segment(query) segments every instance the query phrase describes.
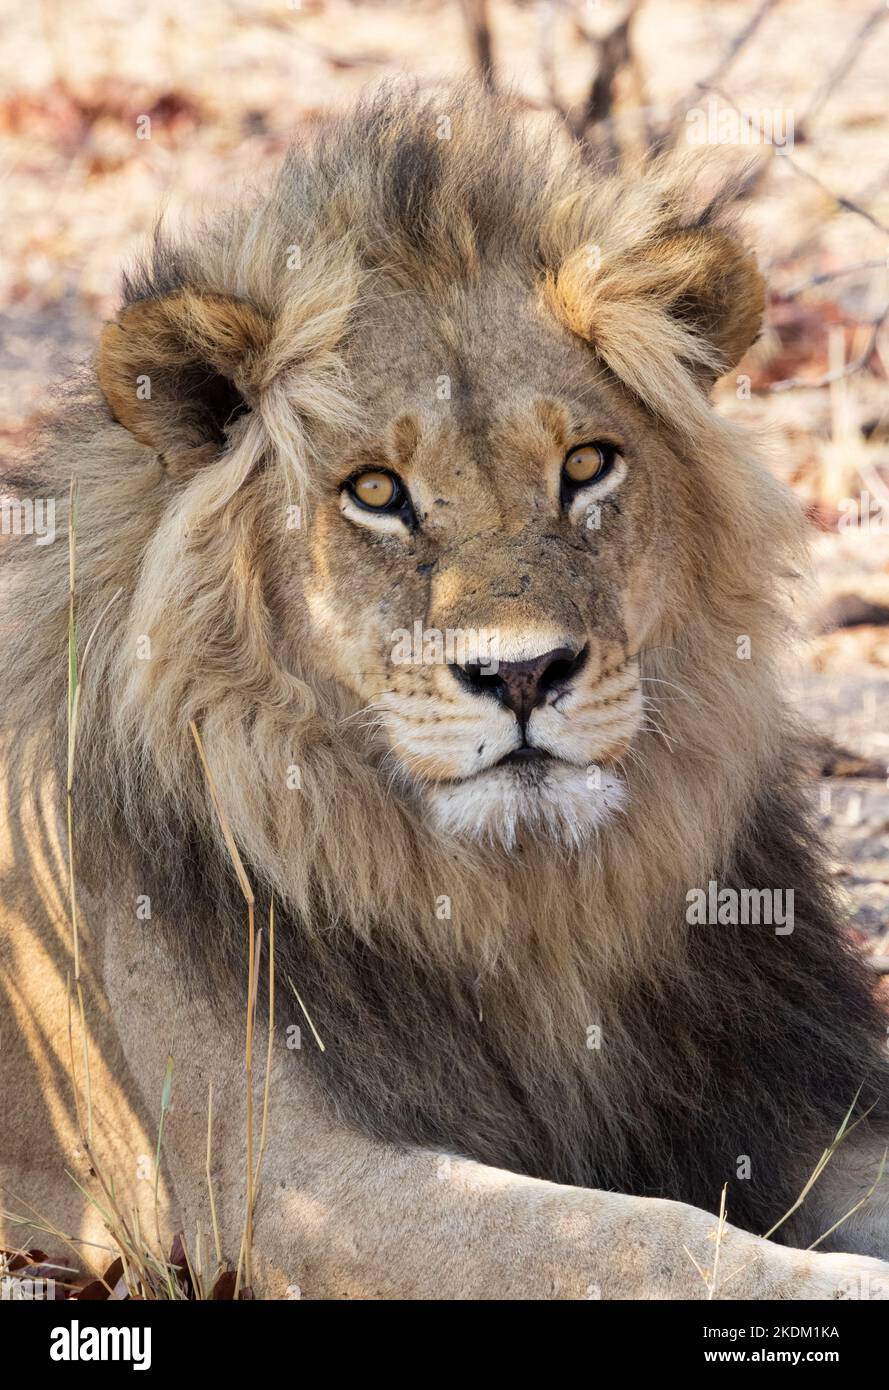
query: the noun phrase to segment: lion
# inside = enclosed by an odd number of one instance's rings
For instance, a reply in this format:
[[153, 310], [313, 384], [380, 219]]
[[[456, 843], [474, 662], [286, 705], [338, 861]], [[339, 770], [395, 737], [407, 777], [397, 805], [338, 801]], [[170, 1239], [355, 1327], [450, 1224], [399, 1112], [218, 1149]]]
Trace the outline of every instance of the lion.
[[[172, 1056], [172, 1104], [163, 1131], [162, 1220], [207, 1231], [210, 1176], [225, 1250], [237, 1252], [245, 1206], [243, 1039], [252, 902], [262, 974], [256, 1047], [260, 1054], [273, 903], [275, 984], [268, 1133], [253, 1232], [254, 1286], [264, 1297], [524, 1299], [705, 1298], [722, 1189], [728, 1194], [718, 1297], [882, 1297], [889, 1292], [889, 1190], [874, 1185], [888, 1132], [885, 1022], [867, 974], [848, 946], [807, 809], [780, 662], [790, 636], [786, 587], [803, 562], [803, 521], [750, 431], [716, 412], [710, 392], [757, 338], [765, 302], [762, 278], [733, 221], [738, 177], [672, 158], [605, 178], [551, 129], [526, 130], [503, 97], [394, 88], [372, 96], [289, 158], [272, 190], [173, 238], [158, 232], [87, 372], [70, 391], [20, 496], [56, 499], [56, 543], [7, 545], [3, 687], [8, 803], [4, 893], [3, 1186], [75, 1239], [108, 1243], [100, 1214], [84, 1197], [92, 1155], [103, 1155], [132, 1208], [151, 1210], [160, 1090]], [[86, 1038], [72, 993], [63, 819], [68, 756], [69, 490], [76, 478], [73, 585], [80, 672], [71, 808]], [[850, 1114], [845, 1136], [801, 1209], [795, 1199]]]

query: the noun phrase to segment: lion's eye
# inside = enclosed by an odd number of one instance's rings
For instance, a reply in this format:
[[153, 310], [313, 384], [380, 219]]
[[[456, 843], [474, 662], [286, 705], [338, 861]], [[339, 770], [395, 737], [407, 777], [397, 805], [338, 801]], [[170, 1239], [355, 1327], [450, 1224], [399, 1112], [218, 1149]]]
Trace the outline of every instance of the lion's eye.
[[615, 445], [605, 442], [597, 442], [578, 446], [569, 451], [564, 461], [562, 472], [564, 482], [571, 488], [583, 487], [601, 479], [611, 470], [617, 455], [617, 449]]
[[405, 495], [402, 483], [395, 475], [383, 471], [369, 470], [356, 476], [348, 482], [347, 487], [356, 501], [362, 506], [374, 511], [397, 511], [403, 504]]

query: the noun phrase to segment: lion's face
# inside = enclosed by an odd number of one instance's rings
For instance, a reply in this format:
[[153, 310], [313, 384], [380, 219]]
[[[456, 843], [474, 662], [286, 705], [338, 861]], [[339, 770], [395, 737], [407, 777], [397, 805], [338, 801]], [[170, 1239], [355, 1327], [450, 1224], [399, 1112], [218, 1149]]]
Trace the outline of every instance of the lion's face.
[[437, 824], [456, 832], [512, 842], [524, 824], [571, 841], [585, 836], [622, 802], [621, 762], [645, 717], [639, 658], [667, 591], [653, 560], [669, 567], [672, 538], [660, 519], [676, 461], [638, 411], [596, 365], [591, 351], [554, 322], [538, 299], [500, 290], [464, 300], [461, 318], [418, 298], [374, 312], [356, 335], [350, 363], [367, 429], [330, 463], [329, 480], [313, 508], [301, 585], [313, 660], [349, 691], [382, 777], [421, 796]]

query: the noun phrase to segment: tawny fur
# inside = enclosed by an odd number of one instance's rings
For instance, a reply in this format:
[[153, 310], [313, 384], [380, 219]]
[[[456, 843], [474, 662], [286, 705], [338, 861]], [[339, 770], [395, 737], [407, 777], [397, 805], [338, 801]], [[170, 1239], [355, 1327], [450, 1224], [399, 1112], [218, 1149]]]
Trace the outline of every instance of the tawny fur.
[[[222, 804], [262, 902], [274, 895], [282, 925], [282, 977], [293, 976], [328, 1046], [318, 1072], [348, 1121], [382, 1138], [450, 1147], [476, 1159], [578, 1185], [616, 1186], [713, 1205], [741, 1155], [754, 1151], [755, 1182], [733, 1187], [736, 1219], [751, 1226], [781, 1212], [836, 1128], [859, 1086], [883, 1104], [879, 1015], [862, 972], [845, 950], [801, 805], [777, 659], [789, 633], [780, 591], [801, 560], [801, 521], [792, 498], [770, 476], [749, 433], [713, 412], [706, 390], [754, 340], [763, 306], [762, 282], [731, 228], [732, 188], [679, 161], [607, 180], [588, 171], [555, 133], [531, 138], [502, 108], [450, 93], [443, 139], [438, 100], [385, 94], [286, 166], [273, 192], [175, 247], [159, 241], [153, 260], [128, 282], [125, 308], [99, 349], [98, 380], [72, 399], [29, 487], [63, 499], [72, 473], [78, 477], [77, 617], [82, 638], [99, 620], [82, 697], [77, 813], [82, 867], [100, 881], [122, 851], [169, 926], [169, 946], [203, 991], [230, 992], [242, 971], [240, 899], [187, 725], [198, 722]], [[337, 528], [331, 498], [356, 458], [426, 454], [429, 488], [484, 515], [486, 493], [466, 476], [483, 446], [501, 461], [538, 434], [542, 452], [571, 427], [571, 405], [528, 406], [509, 395], [517, 374], [551, 371], [638, 459], [628, 503], [611, 502], [599, 565], [568, 576], [565, 546], [547, 569], [540, 534], [506, 503], [477, 547], [482, 598], [457, 602], [430, 581], [408, 616], [559, 623], [585, 584], [596, 583], [596, 679], [623, 661], [649, 717], [631, 721], [619, 752], [628, 791], [625, 809], [581, 846], [518, 837], [513, 850], [443, 835], [427, 814], [423, 770], [390, 778], [385, 730], [358, 717], [382, 692], [358, 676], [383, 658], [367, 634], [385, 597], [436, 557], [377, 560]], [[11, 628], [0, 701], [18, 764], [61, 763], [64, 748], [67, 553], [63, 543], [12, 554], [6, 611]], [[798, 892], [794, 936], [695, 935], [683, 918], [686, 892], [711, 880]], [[453, 416], [403, 404], [403, 372], [424, 332], [441, 346], [422, 358], [430, 384], [446, 360], [460, 389]], [[526, 597], [500, 609], [491, 596], [525, 564], [532, 568]], [[151, 402], [131, 389], [142, 365], [152, 380]], [[426, 680], [398, 691], [405, 711]], [[494, 378], [474, 375], [489, 346]], [[587, 1048], [590, 1027], [602, 1027], [602, 1049]], [[465, 457], [461, 483], [446, 468]]]

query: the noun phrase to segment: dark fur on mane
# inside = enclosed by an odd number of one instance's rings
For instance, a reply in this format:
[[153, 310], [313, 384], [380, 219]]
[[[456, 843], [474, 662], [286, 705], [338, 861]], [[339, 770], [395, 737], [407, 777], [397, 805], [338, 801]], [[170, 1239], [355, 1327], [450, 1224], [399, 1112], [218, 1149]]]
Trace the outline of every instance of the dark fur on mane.
[[[675, 1199], [715, 1211], [725, 1182], [731, 1221], [761, 1234], [789, 1209], [859, 1091], [856, 1117], [871, 1107], [872, 1123], [889, 1116], [886, 1067], [877, 1047], [885, 1022], [867, 971], [847, 942], [823, 867], [824, 854], [794, 784], [778, 778], [753, 807], [730, 862], [712, 869], [721, 887], [795, 889], [795, 928], [780, 938], [767, 926], [691, 926], [679, 917], [674, 929], [686, 937], [686, 967], [680, 979], [629, 981], [604, 1025], [604, 1047], [626, 1048], [632, 1064], [618, 1067], [622, 1089], [607, 1112], [600, 1110], [587, 1070], [599, 1065], [598, 1054], [566, 1036], [556, 1066], [534, 1039], [511, 1032], [509, 990], [435, 972], [406, 955], [380, 922], [371, 948], [344, 923], [309, 932], [285, 913], [277, 918], [278, 1017], [303, 1029], [302, 1058], [341, 1117], [368, 1134], [396, 1144], [418, 1144], [559, 1183]], [[246, 912], [230, 866], [181, 828], [154, 819], [140, 830], [142, 872], [188, 979], [204, 990], [209, 968], [222, 1006], [246, 979]], [[312, 1040], [290, 986], [295, 985], [325, 1045], [323, 1054]], [[259, 878], [257, 922], [269, 906]], [[737, 1176], [742, 1157], [749, 1158], [750, 1179]]]

